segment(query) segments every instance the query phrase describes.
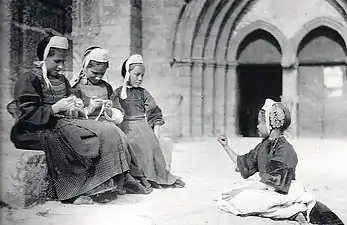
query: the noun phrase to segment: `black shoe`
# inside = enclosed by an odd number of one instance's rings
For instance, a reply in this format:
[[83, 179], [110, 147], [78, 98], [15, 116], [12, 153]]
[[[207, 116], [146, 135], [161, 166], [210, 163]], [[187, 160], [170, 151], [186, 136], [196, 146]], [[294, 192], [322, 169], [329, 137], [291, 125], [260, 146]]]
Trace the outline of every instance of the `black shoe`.
[[163, 189], [163, 187], [159, 184], [155, 182], [151, 181], [148, 182], [150, 183], [152, 188], [161, 189]]
[[124, 189], [125, 189], [127, 194], [142, 194], [146, 195], [151, 193], [154, 190], [151, 188], [147, 188], [141, 185], [139, 182], [135, 181], [127, 181], [124, 185]]
[[181, 188], [185, 187], [186, 183], [185, 185], [185, 182], [181, 181], [183, 180], [177, 179], [175, 183], [173, 185], [174, 188]]
[[140, 179], [139, 177], [139, 180], [141, 184], [142, 185], [146, 188], [150, 188], [151, 186], [151, 185], [145, 177], [141, 177]]
[[94, 202], [98, 203], [102, 203], [102, 204], [110, 202], [117, 199], [118, 197], [117, 192], [117, 188], [111, 188], [106, 190], [105, 190], [101, 192], [97, 193], [93, 195], [89, 196]]
[[126, 190], [122, 189], [116, 189], [117, 196], [118, 195], [126, 195]]

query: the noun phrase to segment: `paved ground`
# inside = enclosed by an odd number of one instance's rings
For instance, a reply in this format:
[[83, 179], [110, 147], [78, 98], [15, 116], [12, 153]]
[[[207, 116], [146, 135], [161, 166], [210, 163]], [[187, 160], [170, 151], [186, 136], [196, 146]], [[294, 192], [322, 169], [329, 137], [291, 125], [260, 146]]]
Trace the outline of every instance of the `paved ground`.
[[[115, 224], [126, 225], [130, 224], [183, 225], [196, 225], [211, 224], [215, 225], [252, 224], [268, 225], [273, 224], [297, 224], [293, 222], [280, 222], [255, 217], [243, 218], [232, 216], [220, 211], [216, 207], [216, 199], [219, 193], [236, 183], [244, 182], [237, 173], [233, 171], [232, 165], [226, 154], [215, 140], [205, 140], [204, 141], [184, 142], [176, 144], [173, 156], [173, 172], [182, 177], [187, 183], [186, 189], [178, 189], [156, 190], [148, 196], [134, 195], [121, 196], [116, 200], [106, 205], [80, 206], [63, 205], [58, 202], [51, 202], [24, 210], [12, 210], [2, 209], [2, 224], [27, 224], [31, 225], [52, 224]], [[310, 140], [306, 139], [293, 141], [299, 155], [298, 178], [316, 195], [317, 199], [325, 203], [338, 214], [343, 221], [347, 221], [346, 193], [347, 187], [347, 164], [345, 160], [347, 156], [347, 141], [335, 140]], [[257, 143], [258, 139], [230, 139], [232, 147], [241, 152], [247, 151]]]

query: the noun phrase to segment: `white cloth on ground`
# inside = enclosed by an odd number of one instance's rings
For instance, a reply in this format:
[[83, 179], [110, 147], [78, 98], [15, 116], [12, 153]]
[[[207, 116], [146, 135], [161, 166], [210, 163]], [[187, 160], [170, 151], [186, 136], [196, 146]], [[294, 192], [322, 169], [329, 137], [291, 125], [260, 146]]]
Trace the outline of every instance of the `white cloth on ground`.
[[[304, 187], [300, 182], [293, 180], [287, 195], [281, 194], [276, 192], [270, 188], [266, 190], [245, 189], [233, 196], [231, 193], [228, 199], [222, 199], [222, 194], [217, 202], [218, 208], [226, 212], [236, 215], [247, 215], [251, 214], [263, 217], [281, 219], [286, 219], [300, 212], [306, 212], [308, 216], [316, 203], [314, 195], [306, 191]], [[242, 187], [233, 188], [235, 190]], [[248, 186], [243, 186], [244, 188]], [[309, 222], [309, 217], [307, 219]]]

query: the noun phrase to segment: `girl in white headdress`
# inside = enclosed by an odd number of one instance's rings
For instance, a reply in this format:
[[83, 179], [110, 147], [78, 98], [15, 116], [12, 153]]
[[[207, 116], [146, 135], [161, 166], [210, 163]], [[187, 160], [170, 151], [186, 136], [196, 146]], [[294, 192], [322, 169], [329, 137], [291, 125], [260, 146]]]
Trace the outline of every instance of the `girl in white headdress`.
[[[84, 52], [82, 69], [79, 74], [79, 78], [75, 80], [73, 86], [74, 94], [83, 101], [85, 108], [85, 113], [89, 120], [95, 120], [118, 125], [123, 121], [123, 116], [124, 112], [120, 105], [117, 97], [116, 97], [110, 84], [103, 80], [103, 78], [109, 66], [108, 54], [105, 50], [99, 47], [90, 47]], [[149, 184], [146, 179], [143, 171], [139, 166], [136, 158], [131, 148], [128, 148], [128, 162], [130, 166], [130, 174], [126, 174], [124, 188], [127, 193], [136, 194], [148, 194], [152, 192]], [[116, 135], [122, 135], [126, 140], [126, 136], [124, 133], [119, 127], [115, 126]], [[134, 178], [138, 179], [140, 183], [135, 180]]]
[[290, 126], [291, 120], [290, 110], [282, 103], [274, 101], [270, 99], [266, 99], [265, 103], [259, 112], [258, 117], [258, 130], [260, 135], [263, 139], [257, 146], [245, 155], [238, 155], [234, 150], [229, 147], [227, 138], [223, 135], [219, 136], [218, 140], [234, 163], [236, 171], [240, 172], [241, 176], [246, 179], [258, 172], [260, 177], [260, 181], [252, 182], [248, 185], [234, 188], [226, 192], [222, 193], [218, 201], [218, 207], [222, 210], [236, 215], [245, 216], [253, 215], [275, 219], [294, 219], [303, 224], [307, 224], [310, 222], [314, 224], [343, 224], [339, 218], [324, 205], [320, 202], [316, 202], [315, 197], [310, 193], [306, 192], [305, 188], [296, 179], [296, 168], [298, 161], [297, 155], [293, 147], [283, 135], [284, 131]]
[[159, 142], [160, 136], [160, 128], [164, 123], [163, 115], [161, 110], [149, 92], [141, 86], [145, 70], [142, 57], [141, 55], [136, 54], [131, 56], [123, 63], [121, 73], [124, 78], [123, 86], [120, 87], [115, 90], [116, 95], [120, 98], [120, 103], [125, 113], [123, 121], [120, 126], [123, 131], [127, 134], [129, 143], [138, 158], [140, 166], [144, 171], [147, 178], [151, 183], [153, 187], [158, 188], [170, 186], [173, 187], [184, 187], [185, 183], [177, 177], [171, 174], [166, 163], [164, 155]]
[[103, 49], [99, 47], [89, 47], [84, 53], [82, 65], [82, 68], [77, 79], [72, 82], [71, 85], [76, 93], [76, 96], [82, 99], [85, 107], [86, 119], [93, 119], [99, 121], [109, 121], [119, 125], [123, 119], [123, 112], [117, 100], [114, 96], [112, 87], [110, 84], [103, 80], [103, 78], [109, 66], [109, 62], [107, 52]]
[[[62, 75], [65, 55], [68, 48], [68, 41], [66, 37], [48, 36], [39, 42], [37, 49], [37, 55], [40, 61], [37, 63], [38, 67], [18, 77], [14, 90], [14, 100], [9, 104], [8, 108], [16, 121], [11, 131], [11, 139], [17, 148], [24, 149], [42, 150], [45, 152], [49, 176], [52, 182], [51, 196], [65, 202], [77, 204], [89, 204], [95, 202], [104, 203], [117, 198], [117, 192], [123, 189], [123, 180], [129, 170], [129, 165], [127, 159], [127, 144], [125, 136], [120, 133], [118, 129], [114, 124], [85, 119], [83, 101], [75, 97], [66, 76]], [[70, 111], [76, 109], [82, 117], [72, 118]]]

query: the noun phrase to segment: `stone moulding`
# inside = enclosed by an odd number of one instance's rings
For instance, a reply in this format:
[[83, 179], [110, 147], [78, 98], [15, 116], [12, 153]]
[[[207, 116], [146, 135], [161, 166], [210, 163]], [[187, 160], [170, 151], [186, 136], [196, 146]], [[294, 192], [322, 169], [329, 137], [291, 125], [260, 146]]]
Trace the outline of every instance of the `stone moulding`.
[[[235, 36], [242, 36], [239, 31], [236, 35], [234, 29], [241, 20], [243, 15], [257, 0], [243, 0], [239, 1], [233, 0], [228, 1], [218, 0], [212, 2], [207, 0], [199, 0], [195, 1], [186, 1], [182, 4], [172, 36], [170, 64], [174, 65], [178, 60], [174, 61], [173, 59], [207, 58], [210, 58], [217, 61], [236, 61], [231, 52], [234, 47], [238, 48], [238, 44], [233, 43]], [[261, 22], [257, 22], [246, 29], [241, 29], [244, 31], [258, 29], [266, 29], [282, 44], [282, 66], [285, 68], [290, 68], [296, 65], [296, 50], [303, 37], [310, 31], [319, 26], [326, 26], [339, 32], [342, 37], [347, 38], [344, 26], [330, 18], [317, 18], [304, 25], [302, 29], [290, 40], [285, 40], [281, 34], [267, 25], [261, 24]], [[335, 8], [345, 21], [347, 21], [347, 2], [342, 0], [325, 0]]]

